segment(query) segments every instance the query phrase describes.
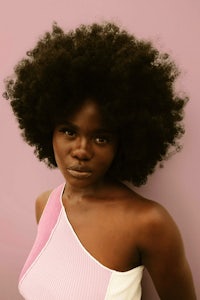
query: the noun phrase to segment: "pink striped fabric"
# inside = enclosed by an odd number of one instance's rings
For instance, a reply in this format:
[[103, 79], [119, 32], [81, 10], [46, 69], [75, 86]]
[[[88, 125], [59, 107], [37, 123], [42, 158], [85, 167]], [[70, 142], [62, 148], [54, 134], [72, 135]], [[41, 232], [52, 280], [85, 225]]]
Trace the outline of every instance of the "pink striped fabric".
[[59, 199], [61, 191], [63, 191], [65, 185], [63, 184], [62, 184], [52, 192], [49, 198], [44, 211], [41, 217], [38, 227], [38, 233], [35, 242], [22, 270], [19, 279], [20, 281], [27, 270], [36, 258], [41, 251], [48, 240], [49, 236], [57, 221], [59, 213], [60, 213], [61, 205], [60, 201], [55, 201], [55, 197]]
[[21, 295], [27, 300], [108, 300], [137, 300], [141, 299], [141, 282], [143, 265], [126, 272], [120, 272], [107, 268], [99, 262], [84, 248], [73, 229], [68, 219], [62, 203], [62, 196], [64, 188], [64, 183], [52, 192], [45, 208], [39, 224], [37, 237], [30, 254], [20, 275], [19, 288]]

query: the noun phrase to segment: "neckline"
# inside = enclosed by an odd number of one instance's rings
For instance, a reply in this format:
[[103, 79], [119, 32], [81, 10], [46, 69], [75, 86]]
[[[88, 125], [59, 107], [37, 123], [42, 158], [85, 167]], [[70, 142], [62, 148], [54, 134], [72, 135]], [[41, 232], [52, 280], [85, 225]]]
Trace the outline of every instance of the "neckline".
[[65, 189], [66, 183], [64, 183], [59, 197], [59, 201], [61, 206], [61, 210], [64, 215], [66, 221], [70, 229], [82, 250], [97, 264], [104, 269], [108, 270], [106, 271], [113, 272], [118, 274], [125, 275], [134, 272], [141, 269], [141, 272], [144, 268], [144, 265], [140, 265], [129, 270], [125, 271], [118, 271], [110, 268], [104, 265], [100, 262], [84, 247], [74, 229], [73, 228], [73, 227], [69, 220], [67, 213], [63, 204], [62, 197]]

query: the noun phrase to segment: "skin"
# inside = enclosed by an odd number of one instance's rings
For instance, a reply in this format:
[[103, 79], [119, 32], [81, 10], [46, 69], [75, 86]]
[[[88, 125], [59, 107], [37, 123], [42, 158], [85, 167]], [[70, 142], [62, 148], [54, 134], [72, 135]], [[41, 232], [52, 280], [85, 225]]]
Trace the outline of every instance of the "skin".
[[[106, 174], [114, 158], [117, 148], [117, 139], [115, 135], [103, 126], [100, 112], [97, 104], [90, 99], [86, 101], [78, 111], [66, 120], [66, 124], [61, 124], [55, 128], [53, 135], [53, 145], [56, 162], [67, 183], [63, 195], [63, 203], [69, 220], [80, 241], [89, 253], [101, 263], [109, 268], [123, 272], [141, 265], [145, 266], [150, 274], [161, 300], [192, 300], [196, 299], [191, 273], [185, 255], [182, 240], [178, 228], [168, 213], [162, 206], [155, 202], [144, 198], [116, 180], [109, 178]], [[51, 191], [48, 191], [39, 196], [36, 202], [36, 218], [38, 223]]]

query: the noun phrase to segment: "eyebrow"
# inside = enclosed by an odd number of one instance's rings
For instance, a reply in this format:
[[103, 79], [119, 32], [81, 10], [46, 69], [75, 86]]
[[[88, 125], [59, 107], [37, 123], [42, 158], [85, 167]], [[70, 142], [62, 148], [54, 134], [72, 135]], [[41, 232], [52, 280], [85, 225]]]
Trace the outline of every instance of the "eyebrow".
[[[102, 128], [98, 128], [95, 130], [93, 131], [97, 134], [114, 134], [114, 131], [104, 127], [100, 127]], [[58, 125], [60, 127], [65, 126], [69, 126], [75, 130], [79, 131], [77, 130], [81, 129], [76, 125], [70, 122], [70, 121], [66, 121]]]

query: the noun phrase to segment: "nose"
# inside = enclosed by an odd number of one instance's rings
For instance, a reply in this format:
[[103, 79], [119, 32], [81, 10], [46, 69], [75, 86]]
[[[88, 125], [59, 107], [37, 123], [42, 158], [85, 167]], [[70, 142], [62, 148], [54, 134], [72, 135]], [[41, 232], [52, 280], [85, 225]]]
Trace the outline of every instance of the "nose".
[[83, 161], [87, 161], [91, 159], [93, 155], [93, 152], [91, 143], [92, 142], [85, 138], [77, 138], [75, 142], [75, 144], [72, 150], [72, 157], [78, 160]]

